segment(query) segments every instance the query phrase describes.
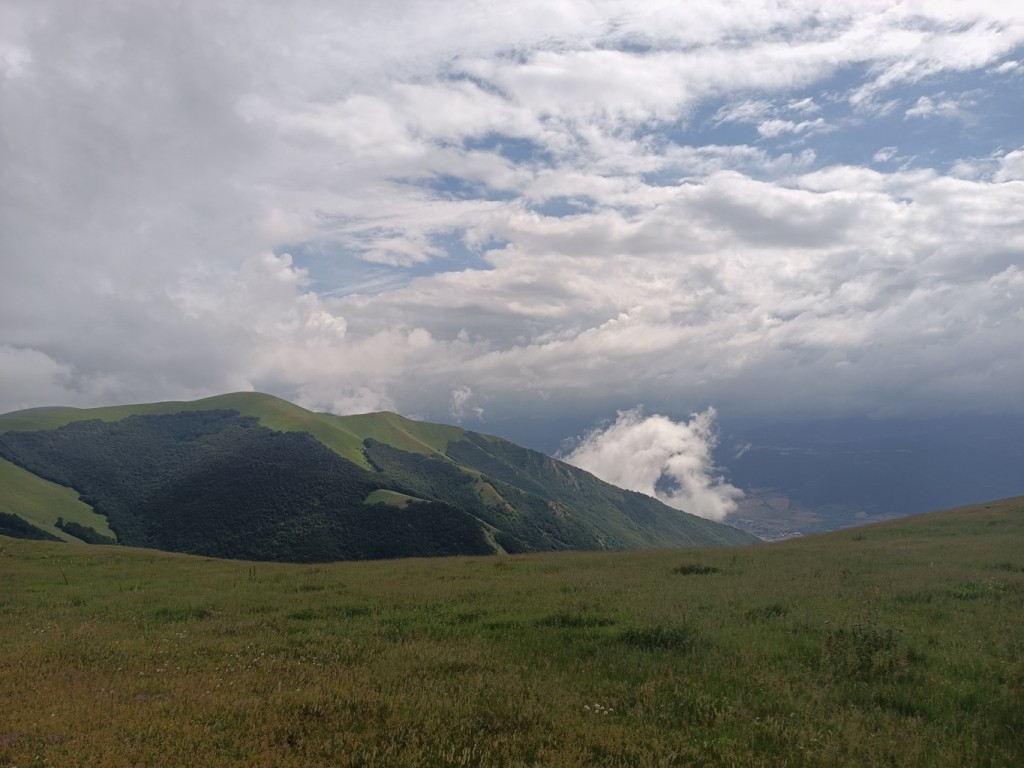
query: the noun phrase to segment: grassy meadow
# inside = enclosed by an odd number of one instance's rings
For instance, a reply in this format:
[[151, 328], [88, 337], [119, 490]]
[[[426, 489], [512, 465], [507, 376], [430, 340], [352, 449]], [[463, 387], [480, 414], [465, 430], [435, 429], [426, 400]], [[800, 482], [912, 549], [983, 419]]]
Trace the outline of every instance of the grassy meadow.
[[0, 539], [0, 766], [837, 766], [1015, 766], [1024, 764], [1024, 499], [1020, 498], [807, 539], [753, 547], [407, 560], [307, 566], [213, 560], [118, 548]]

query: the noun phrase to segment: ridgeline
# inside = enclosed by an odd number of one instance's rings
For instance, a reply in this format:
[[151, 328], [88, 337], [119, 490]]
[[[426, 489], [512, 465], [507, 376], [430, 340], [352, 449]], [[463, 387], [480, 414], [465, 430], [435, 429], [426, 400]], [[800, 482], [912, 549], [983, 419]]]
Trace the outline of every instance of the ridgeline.
[[225, 558], [295, 562], [319, 562], [419, 556], [499, 554], [573, 550], [614, 550], [657, 547], [750, 544], [757, 539], [736, 529], [680, 512], [644, 495], [616, 488], [577, 468], [499, 438], [384, 413], [344, 417], [314, 413], [269, 395], [242, 393], [187, 403], [165, 403], [92, 409], [40, 408], [0, 416], [0, 475], [9, 481], [0, 488], [0, 512], [12, 518], [4, 531], [94, 542], [116, 539], [119, 544]]

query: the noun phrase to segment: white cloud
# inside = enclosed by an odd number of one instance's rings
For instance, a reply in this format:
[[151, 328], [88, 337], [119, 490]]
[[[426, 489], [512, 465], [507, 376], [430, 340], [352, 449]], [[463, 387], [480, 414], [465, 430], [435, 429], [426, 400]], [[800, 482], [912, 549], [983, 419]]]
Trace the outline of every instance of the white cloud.
[[[1024, 42], [1021, 12], [996, 3], [623, 4], [582, 2], [435, 5], [408, 1], [386, 13], [354, 5], [139, 2], [9, 4], [0, 9], [0, 267], [1, 391], [5, 407], [185, 398], [234, 389], [265, 389], [340, 413], [381, 408], [442, 418], [471, 415], [485, 392], [489, 421], [524, 410], [594, 416], [640, 401], [682, 414], [708, 401], [733, 410], [876, 412], [879, 408], [949, 410], [981, 402], [1019, 408], [1021, 318], [1014, 265], [1024, 252], [1020, 152], [972, 142], [945, 165], [928, 157], [942, 142], [883, 132], [921, 130], [921, 121], [872, 121], [897, 103], [922, 116], [999, 102], [996, 92], [968, 104], [943, 77], [978, 75], [981, 89]], [[882, 174], [844, 149], [883, 146], [874, 162], [897, 159], [908, 167]], [[737, 126], [757, 126], [757, 147], [736, 138]], [[539, 213], [566, 201], [579, 203], [567, 217]], [[895, 156], [896, 147], [913, 146], [919, 159]]]
[[744, 494], [716, 474], [711, 453], [717, 443], [714, 425], [716, 414], [712, 407], [691, 416], [690, 420], [677, 422], [657, 414], [645, 417], [640, 408], [619, 412], [617, 420], [610, 426], [590, 432], [564, 460], [615, 485], [652, 496], [676, 508], [708, 519], [720, 521], [736, 508], [736, 502]]
[[775, 112], [771, 102], [764, 100], [745, 100], [740, 102], [728, 104], [720, 108], [711, 120], [716, 123], [731, 122], [756, 123], [766, 116]]
[[787, 133], [798, 134], [825, 128], [826, 124], [825, 120], [821, 118], [816, 119], [796, 122], [788, 120], [775, 119], [767, 120], [758, 124], [757, 129], [760, 135], [768, 137], [776, 137]]
[[806, 97], [796, 101], [791, 102], [786, 106], [790, 110], [798, 113], [809, 114], [814, 114], [821, 111], [820, 105], [811, 97]]
[[996, 182], [1019, 181], [1024, 181], [1024, 149], [1018, 149], [1007, 153], [998, 159], [998, 167], [993, 177]]
[[467, 386], [463, 386], [452, 390], [450, 398], [449, 409], [449, 413], [452, 418], [461, 423], [467, 416], [469, 412], [477, 419], [482, 419], [484, 411], [483, 407], [472, 403], [475, 398], [475, 394], [472, 388]]
[[877, 163], [883, 162], [887, 162], [893, 159], [897, 154], [897, 148], [891, 146], [889, 147], [884, 147], [876, 152], [872, 159]]
[[990, 72], [998, 74], [1008, 74], [1021, 72], [1024, 67], [1019, 61], [1011, 60], [1002, 63], [990, 69]]
[[928, 96], [921, 96], [913, 106], [905, 111], [905, 118], [922, 117], [922, 118], [933, 117], [945, 117], [949, 118], [961, 116], [962, 111], [960, 106], [955, 100], [947, 99], [937, 102]]
[[321, 410], [340, 415], [361, 414], [397, 410], [395, 402], [384, 392], [365, 386], [333, 385], [322, 380], [312, 380], [298, 386], [294, 398], [295, 403], [313, 410]]
[[825, 119], [821, 117], [810, 119], [787, 119], [787, 115], [801, 118], [820, 111], [820, 107], [812, 98], [808, 97], [779, 107], [765, 100], [748, 100], [726, 105], [718, 110], [711, 120], [714, 124], [731, 123], [747, 123], [756, 125], [758, 134], [763, 137], [774, 138], [787, 134], [797, 134], [827, 131], [829, 127]]

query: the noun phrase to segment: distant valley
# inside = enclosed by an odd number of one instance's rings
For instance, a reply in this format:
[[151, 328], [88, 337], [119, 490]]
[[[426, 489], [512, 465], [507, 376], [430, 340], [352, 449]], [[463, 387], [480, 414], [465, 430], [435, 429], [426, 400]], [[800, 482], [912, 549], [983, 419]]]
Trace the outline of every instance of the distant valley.
[[823, 532], [1024, 493], [1024, 415], [971, 415], [928, 420], [829, 420], [797, 422], [724, 422], [717, 458], [730, 481], [744, 490], [746, 495], [728, 522], [770, 540]]

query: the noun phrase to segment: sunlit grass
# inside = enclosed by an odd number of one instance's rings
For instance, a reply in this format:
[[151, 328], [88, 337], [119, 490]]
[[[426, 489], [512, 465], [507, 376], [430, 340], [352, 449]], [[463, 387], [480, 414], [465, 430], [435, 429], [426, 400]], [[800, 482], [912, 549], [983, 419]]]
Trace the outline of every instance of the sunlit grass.
[[79, 545], [0, 541], [0, 765], [136, 765], [459, 765], [1012, 766], [1024, 761], [1024, 505], [1020, 499], [961, 512], [764, 547], [607, 554], [566, 554], [297, 566], [221, 561]]
[[55, 525], [59, 518], [93, 528], [102, 535], [115, 538], [106, 518], [81, 501], [72, 489], [50, 482], [0, 458], [0, 487], [3, 491], [0, 501], [0, 513], [15, 514], [44, 531], [61, 539], [71, 539]]

